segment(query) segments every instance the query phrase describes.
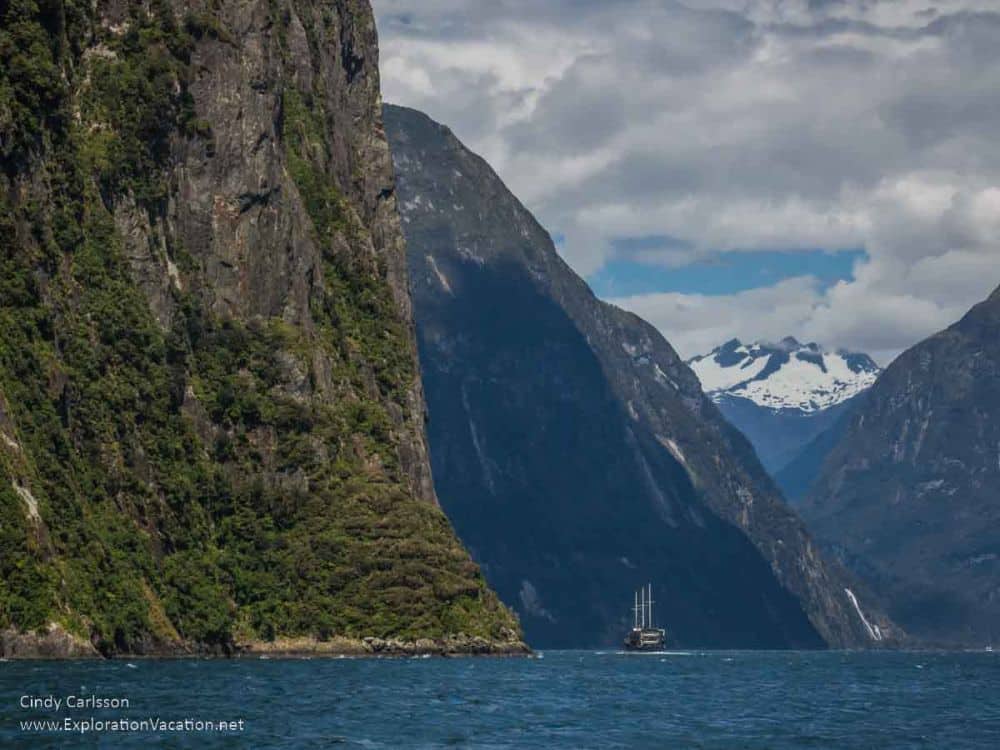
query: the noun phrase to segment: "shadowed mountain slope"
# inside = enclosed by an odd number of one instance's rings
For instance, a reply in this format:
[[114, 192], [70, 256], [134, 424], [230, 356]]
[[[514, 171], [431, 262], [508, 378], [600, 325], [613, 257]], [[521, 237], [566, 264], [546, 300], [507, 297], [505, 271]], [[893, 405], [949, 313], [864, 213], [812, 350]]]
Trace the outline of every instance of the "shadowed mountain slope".
[[637, 317], [600, 301], [558, 256], [550, 238], [483, 160], [467, 150], [448, 130], [415, 110], [386, 106], [385, 120], [396, 169], [429, 419], [429, 435], [436, 487], [443, 506], [499, 594], [518, 609], [530, 641], [542, 647], [616, 644], [631, 621], [631, 591], [651, 579], [661, 620], [684, 645], [770, 647], [860, 646], [891, 636], [886, 621], [871, 615], [866, 625], [839, 571], [828, 567], [757, 461], [752, 448], [703, 394], [696, 377], [655, 329]]
[[814, 531], [883, 596], [894, 618], [912, 633], [936, 642], [981, 645], [1000, 640], [1000, 375], [1000, 289], [955, 324], [906, 351], [889, 366], [842, 428], [802, 509]]

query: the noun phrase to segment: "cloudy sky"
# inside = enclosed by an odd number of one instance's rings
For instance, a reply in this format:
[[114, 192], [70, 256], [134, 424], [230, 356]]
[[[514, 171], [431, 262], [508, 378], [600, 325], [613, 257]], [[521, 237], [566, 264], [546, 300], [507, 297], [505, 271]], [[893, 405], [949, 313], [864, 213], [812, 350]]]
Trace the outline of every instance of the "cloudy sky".
[[1000, 284], [1000, 2], [989, 0], [373, 0], [381, 38], [381, 66], [385, 101], [416, 107], [451, 127], [468, 146], [483, 155], [553, 235], [564, 257], [601, 295], [655, 323], [683, 355], [698, 354], [735, 335], [746, 340], [795, 337], [868, 352], [885, 364], [900, 350], [952, 322]]

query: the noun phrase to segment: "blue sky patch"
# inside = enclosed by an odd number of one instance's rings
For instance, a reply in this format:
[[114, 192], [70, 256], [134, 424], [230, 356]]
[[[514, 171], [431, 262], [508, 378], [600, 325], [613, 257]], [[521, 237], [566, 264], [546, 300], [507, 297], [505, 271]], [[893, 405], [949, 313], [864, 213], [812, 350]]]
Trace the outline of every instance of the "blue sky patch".
[[[734, 251], [714, 253], [682, 266], [669, 266], [631, 257], [629, 250], [653, 250], [652, 240], [631, 241], [632, 247], [616, 247], [621, 253], [586, 279], [598, 297], [610, 298], [664, 292], [712, 295], [728, 295], [756, 288], [771, 286], [785, 279], [804, 276], [815, 276], [824, 288], [843, 280], [852, 280], [855, 263], [868, 257], [863, 250], [826, 251], [822, 250], [778, 251]], [[654, 246], [666, 249], [669, 245], [658, 244]], [[634, 242], [641, 242], [642, 248], [635, 246]]]

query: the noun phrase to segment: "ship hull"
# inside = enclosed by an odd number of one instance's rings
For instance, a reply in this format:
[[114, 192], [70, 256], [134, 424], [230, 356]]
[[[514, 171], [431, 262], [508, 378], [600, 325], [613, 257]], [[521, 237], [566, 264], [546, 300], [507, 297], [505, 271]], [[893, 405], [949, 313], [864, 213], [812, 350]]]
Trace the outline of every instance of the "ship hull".
[[631, 631], [626, 637], [623, 644], [625, 649], [631, 651], [655, 651], [662, 650], [666, 644], [666, 635], [664, 630], [660, 629], [640, 629], [638, 628]]

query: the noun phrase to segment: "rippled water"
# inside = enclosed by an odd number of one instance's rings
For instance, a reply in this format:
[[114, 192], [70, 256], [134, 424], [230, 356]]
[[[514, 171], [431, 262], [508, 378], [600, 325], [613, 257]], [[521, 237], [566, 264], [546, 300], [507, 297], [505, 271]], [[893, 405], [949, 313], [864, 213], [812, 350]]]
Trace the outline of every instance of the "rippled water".
[[[526, 748], [1000, 748], [1000, 653], [678, 652], [651, 655], [607, 652], [549, 652], [535, 659], [287, 660], [0, 663], [0, 747], [363, 748], [440, 747]], [[20, 722], [30, 720], [83, 721], [89, 719], [244, 720], [243, 732], [165, 731], [62, 733], [22, 731]], [[20, 696], [78, 696], [127, 697], [130, 709], [22, 709]]]

